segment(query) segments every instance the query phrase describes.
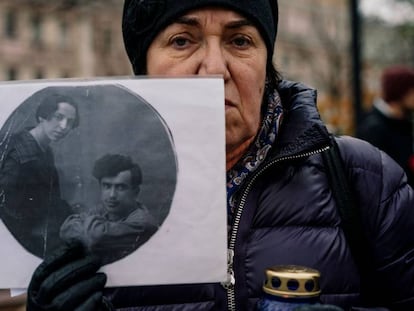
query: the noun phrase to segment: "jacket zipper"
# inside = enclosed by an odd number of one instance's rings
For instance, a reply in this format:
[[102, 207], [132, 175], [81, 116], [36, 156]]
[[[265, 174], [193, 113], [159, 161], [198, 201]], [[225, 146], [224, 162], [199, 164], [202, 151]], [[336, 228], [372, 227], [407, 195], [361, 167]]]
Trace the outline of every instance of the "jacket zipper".
[[285, 161], [294, 160], [307, 157], [324, 152], [324, 151], [330, 149], [330, 145], [325, 147], [315, 150], [295, 155], [278, 158], [268, 163], [255, 174], [250, 180], [247, 186], [244, 191], [242, 196], [234, 218], [234, 222], [231, 230], [231, 234], [229, 240], [228, 259], [227, 268], [228, 278], [227, 282], [222, 284], [227, 291], [227, 302], [229, 311], [236, 311], [235, 286], [235, 276], [233, 266], [234, 251], [239, 225], [244, 207], [245, 206], [247, 197], [256, 179], [266, 171], [267, 169], [276, 164]]

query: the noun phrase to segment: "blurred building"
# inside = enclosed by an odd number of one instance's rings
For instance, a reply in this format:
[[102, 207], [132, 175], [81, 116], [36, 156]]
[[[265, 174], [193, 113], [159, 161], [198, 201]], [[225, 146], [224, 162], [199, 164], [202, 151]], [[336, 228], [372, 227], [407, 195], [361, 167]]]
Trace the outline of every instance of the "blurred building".
[[44, 78], [88, 77], [110, 75], [123, 75], [130, 74], [130, 69], [123, 47], [120, 24], [122, 9], [121, 0], [102, 0], [96, 1], [78, 0], [56, 0], [52, 1], [42, 0], [0, 0], [0, 80], [17, 80]]
[[[131, 71], [123, 45], [121, 31], [122, 0], [0, 0], [0, 80], [17, 80], [43, 78], [88, 77], [114, 75], [130, 75]], [[319, 107], [325, 120], [332, 124], [333, 129], [342, 132], [348, 132], [353, 115], [350, 109], [350, 63], [349, 56], [350, 32], [347, 0], [279, 0], [280, 13], [277, 46], [277, 52], [274, 59], [278, 69], [285, 78], [303, 82], [318, 89], [319, 95]]]
[[277, 67], [287, 79], [304, 82], [318, 90], [318, 104], [322, 117], [331, 127], [333, 132], [350, 133], [353, 129], [353, 123], [354, 115], [351, 102], [352, 92], [352, 70], [350, 54], [351, 48], [351, 31], [349, 13], [349, 0], [279, 0], [279, 9], [281, 13], [279, 17], [279, 25], [276, 54], [274, 58]]

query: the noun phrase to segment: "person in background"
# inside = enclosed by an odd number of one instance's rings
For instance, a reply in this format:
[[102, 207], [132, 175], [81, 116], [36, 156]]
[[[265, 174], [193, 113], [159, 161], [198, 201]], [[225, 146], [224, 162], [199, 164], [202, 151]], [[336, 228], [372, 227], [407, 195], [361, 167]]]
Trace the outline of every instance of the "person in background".
[[9, 144], [4, 144], [5, 148], [2, 152], [2, 157], [0, 161], [0, 217], [13, 235], [25, 249], [40, 258], [44, 258], [46, 254], [56, 249], [62, 242], [59, 238], [59, 228], [63, 221], [71, 212], [71, 208], [61, 197], [59, 178], [55, 164], [53, 152], [49, 144], [63, 139], [75, 128], [79, 125], [79, 120], [77, 103], [70, 97], [57, 94], [50, 94], [43, 98], [36, 110], [36, 117], [37, 125], [32, 128], [25, 130], [11, 136]]
[[385, 152], [403, 167], [408, 177], [409, 184], [414, 188], [414, 129], [413, 125], [414, 113], [414, 68], [399, 65], [385, 68], [381, 77], [381, 90], [382, 96], [374, 102], [372, 110], [367, 115], [358, 127], [356, 136], [371, 143]]
[[158, 227], [155, 220], [146, 207], [137, 200], [142, 180], [142, 174], [139, 165], [133, 162], [131, 158], [120, 154], [107, 154], [96, 161], [93, 170], [93, 176], [99, 181], [101, 205], [94, 210], [79, 214], [70, 215], [61, 226], [60, 235], [62, 240], [70, 242], [74, 240], [80, 241], [91, 253], [100, 257], [103, 265], [122, 258], [131, 253], [148, 240]]
[[[321, 300], [326, 306], [335, 305], [345, 310], [357, 307], [381, 307], [396, 310], [414, 310], [414, 236], [411, 232], [414, 225], [414, 190], [408, 186], [404, 172], [390, 157], [368, 143], [351, 137], [340, 137], [336, 139], [348, 179], [358, 205], [364, 235], [367, 241], [364, 247], [372, 256], [367, 270], [358, 271], [356, 258], [350, 252], [350, 242], [346, 238], [323, 158], [326, 151], [333, 147], [331, 137], [319, 116], [316, 106], [316, 91], [302, 84], [283, 80], [276, 71], [272, 59], [277, 31], [278, 9], [277, 0], [126, 0], [124, 4], [123, 33], [126, 49], [136, 75], [163, 75], [168, 77], [222, 75], [225, 89], [226, 147], [229, 240], [228, 282], [222, 283], [129, 287], [104, 289], [105, 274], [95, 272], [101, 265], [78, 248], [70, 246], [44, 261], [33, 274], [28, 291], [27, 310], [94, 310], [109, 309], [108, 301], [118, 310], [242, 310], [253, 311], [262, 292], [265, 269], [276, 265], [300, 265], [319, 270], [321, 274]], [[72, 270], [83, 271], [75, 275]]]

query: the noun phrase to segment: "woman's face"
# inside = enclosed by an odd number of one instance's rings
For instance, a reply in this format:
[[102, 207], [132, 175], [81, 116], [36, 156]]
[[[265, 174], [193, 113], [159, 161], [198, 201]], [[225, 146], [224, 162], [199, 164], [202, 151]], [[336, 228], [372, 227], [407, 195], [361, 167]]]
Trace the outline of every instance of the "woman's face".
[[233, 151], [256, 135], [261, 121], [261, 104], [265, 86], [267, 54], [266, 46], [258, 30], [247, 19], [231, 10], [215, 8], [206, 8], [192, 11], [178, 19], [157, 35], [150, 46], [147, 55], [147, 74], [152, 75], [181, 76], [186, 75], [222, 75], [225, 83], [226, 148], [228, 153]]
[[76, 119], [76, 111], [75, 107], [68, 103], [62, 102], [57, 104], [57, 110], [47, 119], [40, 118], [39, 126], [41, 127], [44, 134], [51, 141], [57, 141], [65, 137], [72, 129], [74, 123]]

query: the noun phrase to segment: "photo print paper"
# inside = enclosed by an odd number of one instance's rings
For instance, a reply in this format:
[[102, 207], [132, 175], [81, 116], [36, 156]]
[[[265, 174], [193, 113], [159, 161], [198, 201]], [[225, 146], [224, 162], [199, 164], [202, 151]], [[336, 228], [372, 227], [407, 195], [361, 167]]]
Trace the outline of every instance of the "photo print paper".
[[1, 110], [0, 117], [0, 262], [0, 288], [27, 288], [33, 272], [43, 259], [67, 243], [80, 242], [87, 251], [100, 257], [104, 265], [102, 269], [108, 276], [107, 286], [119, 286], [218, 282], [226, 280], [227, 251], [225, 161], [224, 88], [222, 78], [128, 78], [85, 80], [66, 79], [0, 83]]

